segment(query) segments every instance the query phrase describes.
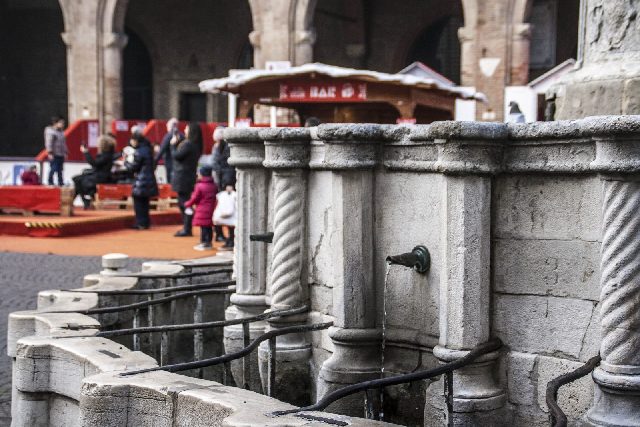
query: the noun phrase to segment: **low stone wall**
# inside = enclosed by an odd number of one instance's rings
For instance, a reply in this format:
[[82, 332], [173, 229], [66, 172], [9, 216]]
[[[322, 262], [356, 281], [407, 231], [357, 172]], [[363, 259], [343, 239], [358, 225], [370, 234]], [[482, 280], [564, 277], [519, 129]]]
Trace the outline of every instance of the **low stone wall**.
[[[8, 351], [13, 360], [12, 426], [106, 426], [137, 425], [172, 426], [176, 425], [205, 426], [281, 426], [328, 425], [313, 418], [328, 415], [308, 413], [305, 417], [295, 416], [271, 417], [270, 412], [291, 408], [292, 406], [263, 395], [218, 383], [160, 371], [121, 378], [120, 372], [159, 366], [155, 359], [141, 351], [132, 351], [124, 344], [95, 336], [101, 330], [130, 326], [131, 313], [113, 313], [90, 316], [77, 313], [94, 308], [133, 303], [131, 296], [100, 294], [96, 291], [161, 288], [224, 279], [229, 273], [219, 273], [185, 279], [177, 277], [190, 272], [200, 261], [179, 265], [164, 263], [146, 263], [143, 268], [144, 277], [119, 277], [98, 274], [85, 276], [83, 291], [45, 291], [38, 294], [38, 310], [11, 313], [9, 321]], [[205, 335], [206, 345], [213, 354], [205, 353], [204, 358], [222, 353], [222, 335], [219, 330], [215, 336]], [[193, 360], [193, 354], [186, 348], [177, 346], [176, 339], [171, 339], [172, 351], [170, 362]], [[219, 320], [224, 312], [224, 306], [214, 302], [203, 311], [203, 321]], [[391, 425], [332, 415], [330, 419], [356, 426], [375, 425]], [[230, 266], [228, 259], [217, 260], [220, 266]], [[174, 323], [185, 313], [174, 314]], [[157, 315], [155, 321], [162, 325], [163, 319]], [[208, 263], [216, 264], [216, 259], [207, 259]], [[163, 275], [159, 279], [152, 275]]]

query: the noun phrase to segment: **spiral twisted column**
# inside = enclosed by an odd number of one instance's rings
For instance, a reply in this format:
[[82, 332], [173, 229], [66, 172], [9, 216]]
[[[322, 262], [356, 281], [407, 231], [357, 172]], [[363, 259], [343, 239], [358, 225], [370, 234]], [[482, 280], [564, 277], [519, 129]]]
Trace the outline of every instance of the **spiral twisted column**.
[[273, 249], [271, 276], [271, 303], [272, 309], [280, 309], [293, 308], [300, 305], [304, 299], [301, 283], [302, 257], [305, 189], [302, 170], [301, 169], [274, 172], [274, 226]]
[[636, 241], [640, 238], [640, 181], [627, 182], [607, 180], [603, 186], [603, 230], [601, 256], [602, 275], [601, 280], [602, 286], [600, 302], [601, 306], [601, 324], [602, 332], [601, 351], [602, 365], [611, 369], [619, 369], [623, 367], [629, 373], [640, 374], [640, 293], [640, 242]]
[[[306, 280], [303, 273], [305, 246], [306, 201], [307, 171], [309, 164], [310, 138], [309, 129], [274, 128], [260, 131], [260, 136], [265, 142], [265, 157], [264, 166], [271, 171], [271, 187], [273, 196], [272, 227], [274, 234], [271, 250], [270, 281], [270, 304], [272, 310], [298, 307], [308, 303], [308, 292]], [[274, 388], [274, 397], [296, 405], [304, 405], [310, 403], [310, 371], [311, 343], [308, 333], [282, 335], [276, 341], [276, 376]], [[307, 323], [308, 314], [305, 313], [282, 318], [270, 319], [268, 329], [278, 329]], [[260, 373], [264, 390], [267, 382], [267, 365], [269, 353], [268, 342], [263, 342], [259, 349]]]
[[[623, 124], [627, 130], [623, 135], [597, 135], [596, 161], [592, 165], [601, 172], [602, 190], [601, 293], [600, 297], [601, 333], [600, 355], [603, 362], [594, 370], [593, 377], [596, 384], [594, 402], [587, 415], [587, 420], [593, 425], [603, 426], [618, 425], [640, 425], [640, 130], [640, 120], [628, 115]], [[605, 132], [613, 133], [618, 130], [612, 126], [602, 126]]]
[[[237, 174], [238, 216], [236, 231], [235, 253], [236, 291], [230, 298], [230, 304], [225, 313], [225, 318], [229, 320], [254, 316], [264, 312], [267, 308], [265, 293], [267, 277], [267, 251], [268, 245], [262, 242], [251, 242], [249, 235], [267, 232], [267, 201], [269, 177], [267, 169], [263, 166], [265, 146], [256, 129], [230, 129], [224, 131], [223, 138], [229, 143], [231, 150], [230, 164], [235, 166]], [[232, 325], [224, 328], [224, 337], [225, 353], [231, 353], [237, 351], [244, 347], [244, 338], [242, 325]], [[257, 353], [250, 355], [250, 389], [257, 392], [262, 392]], [[231, 369], [236, 384], [243, 384], [243, 360], [231, 361]], [[250, 326], [250, 339], [254, 339], [266, 332], [267, 322], [253, 322]]]

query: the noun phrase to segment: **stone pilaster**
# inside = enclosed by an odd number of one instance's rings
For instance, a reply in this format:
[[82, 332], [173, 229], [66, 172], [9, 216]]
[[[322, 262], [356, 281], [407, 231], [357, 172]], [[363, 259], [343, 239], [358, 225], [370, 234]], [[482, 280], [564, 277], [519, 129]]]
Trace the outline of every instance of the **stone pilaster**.
[[[272, 170], [273, 204], [273, 243], [270, 273], [270, 303], [273, 310], [293, 308], [308, 304], [308, 289], [304, 272], [307, 174], [309, 159], [309, 129], [297, 129], [275, 128], [261, 131], [260, 136], [265, 142], [265, 157], [264, 166]], [[274, 397], [300, 406], [310, 401], [310, 372], [311, 344], [307, 333], [278, 336], [276, 348], [277, 355], [276, 364], [277, 370]], [[269, 329], [275, 329], [307, 323], [308, 314], [304, 314], [269, 320]], [[259, 348], [260, 370], [263, 386], [266, 390], [267, 375], [268, 343], [264, 342]]]
[[594, 402], [587, 415], [588, 423], [599, 426], [624, 425], [640, 425], [640, 325], [640, 312], [637, 305], [640, 299], [640, 220], [640, 122], [638, 115], [617, 120], [605, 119], [595, 125], [596, 139], [596, 160], [592, 166], [601, 173], [603, 197], [601, 264], [601, 344], [600, 349], [601, 365], [593, 371], [593, 378], [596, 384]]
[[248, 38], [254, 48], [254, 65], [258, 68], [264, 68], [266, 61], [291, 61], [292, 65], [301, 65], [312, 61], [313, 53], [313, 45], [315, 41], [315, 32], [312, 26], [313, 16], [317, 0], [249, 0], [252, 13], [254, 28]]
[[124, 32], [124, 17], [128, 0], [105, 0], [85, 2], [73, 0], [59, 0], [64, 17], [66, 32], [61, 35], [67, 49], [68, 123], [84, 118], [87, 111], [88, 118], [101, 120], [102, 131], [110, 130], [111, 120], [122, 117], [122, 53], [128, 39]]
[[123, 33], [110, 33], [103, 36], [103, 54], [104, 60], [102, 72], [103, 96], [103, 100], [100, 115], [100, 120], [103, 125], [103, 131], [108, 131], [113, 120], [122, 118], [123, 109], [122, 90], [122, 74], [123, 64], [122, 59], [123, 51], [129, 38]]
[[[434, 168], [445, 174], [443, 197], [442, 229], [443, 261], [440, 289], [440, 340], [432, 352], [441, 362], [448, 363], [463, 357], [474, 347], [490, 339], [490, 330], [491, 175], [499, 170], [503, 141], [508, 133], [505, 125], [495, 124], [443, 122], [431, 126], [428, 132], [429, 139], [434, 139], [439, 154]], [[454, 375], [454, 425], [500, 425], [501, 410], [506, 400], [505, 392], [494, 379], [498, 352], [483, 356], [478, 362], [456, 371]], [[440, 381], [431, 384], [428, 389], [425, 410], [425, 425], [440, 425], [445, 418], [443, 390], [444, 375]]]
[[[267, 244], [262, 242], [250, 242], [249, 235], [267, 232], [267, 201], [269, 177], [268, 172], [263, 166], [264, 156], [264, 144], [258, 133], [258, 129], [225, 129], [224, 139], [230, 144], [231, 152], [229, 163], [237, 168], [238, 220], [236, 230], [236, 250], [235, 254], [236, 284], [236, 293], [231, 295], [231, 304], [226, 311], [226, 320], [254, 316], [264, 312], [268, 307], [265, 300], [267, 265]], [[224, 327], [224, 343], [226, 353], [237, 351], [243, 347], [243, 327], [239, 325]], [[258, 357], [255, 351], [250, 357], [250, 390], [261, 392], [261, 385], [258, 366]], [[231, 362], [231, 368], [235, 382], [241, 387], [243, 382], [242, 360]], [[252, 322], [250, 328], [251, 341], [265, 332], [267, 322]]]
[[[317, 388], [318, 399], [335, 390], [349, 385], [379, 377], [381, 372], [380, 359], [380, 345], [381, 331], [376, 328], [375, 319], [376, 302], [373, 257], [374, 168], [377, 162], [382, 140], [382, 128], [378, 125], [322, 125], [317, 129], [318, 139], [324, 143], [317, 148], [317, 153], [312, 157], [311, 168], [316, 169], [331, 170], [333, 199], [330, 230], [333, 265], [333, 313], [335, 326], [328, 331], [335, 350], [330, 358], [324, 362], [319, 373]], [[362, 395], [358, 394], [338, 401], [328, 409], [333, 412], [357, 416], [363, 416]]]

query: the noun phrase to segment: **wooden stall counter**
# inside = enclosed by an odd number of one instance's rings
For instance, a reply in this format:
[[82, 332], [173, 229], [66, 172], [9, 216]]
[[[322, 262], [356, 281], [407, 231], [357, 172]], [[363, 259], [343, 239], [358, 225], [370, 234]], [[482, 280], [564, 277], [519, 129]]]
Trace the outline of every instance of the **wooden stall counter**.
[[73, 213], [73, 206], [74, 190], [70, 187], [63, 187], [32, 185], [24, 185], [22, 186], [0, 186], [0, 209], [10, 211], [20, 211], [25, 215], [31, 215], [35, 213], [57, 213], [63, 216], [71, 216]]

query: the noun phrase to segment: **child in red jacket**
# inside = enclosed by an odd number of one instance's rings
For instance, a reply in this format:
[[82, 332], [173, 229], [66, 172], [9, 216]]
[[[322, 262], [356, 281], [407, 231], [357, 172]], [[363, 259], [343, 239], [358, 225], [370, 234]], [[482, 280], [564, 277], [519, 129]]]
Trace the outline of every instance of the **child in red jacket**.
[[195, 214], [193, 220], [193, 226], [201, 226], [201, 243], [193, 248], [202, 251], [212, 249], [213, 226], [212, 217], [216, 203], [216, 195], [218, 191], [217, 187], [212, 178], [212, 169], [208, 166], [204, 166], [200, 168], [198, 175], [199, 179], [197, 183], [190, 199], [184, 204], [185, 208], [190, 208], [184, 212], [193, 214], [191, 207], [196, 204]]

